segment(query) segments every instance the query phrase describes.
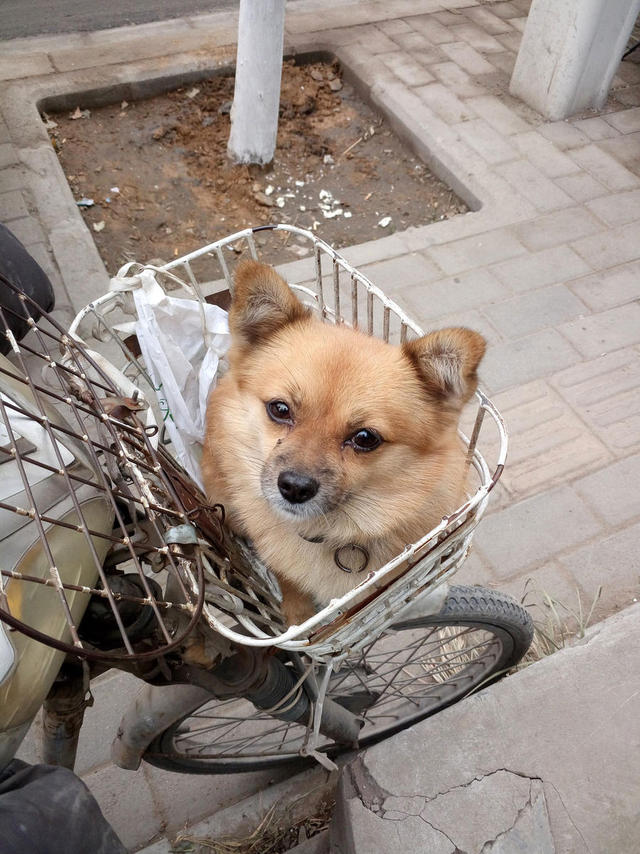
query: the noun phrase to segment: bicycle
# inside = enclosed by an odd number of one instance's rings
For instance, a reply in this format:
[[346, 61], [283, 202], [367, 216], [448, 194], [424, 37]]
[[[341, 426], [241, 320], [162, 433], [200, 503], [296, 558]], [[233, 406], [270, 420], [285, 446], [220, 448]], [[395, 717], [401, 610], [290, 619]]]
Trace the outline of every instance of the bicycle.
[[[249, 771], [312, 757], [329, 768], [340, 751], [373, 743], [451, 704], [502, 675], [522, 658], [532, 640], [532, 623], [526, 611], [508, 596], [478, 587], [448, 587], [448, 580], [462, 562], [506, 461], [507, 433], [498, 411], [480, 390], [476, 395], [477, 412], [470, 438], [460, 433], [477, 486], [455, 512], [340, 599], [334, 600], [300, 626], [285, 626], [280, 609], [278, 584], [247, 545], [224, 526], [224, 507], [208, 505], [203, 492], [172, 455], [167, 430], [168, 409], [139, 350], [132, 293], [146, 270], [170, 292], [196, 301], [200, 311], [220, 302], [224, 287], [232, 288], [231, 260], [244, 251], [258, 257], [256, 238], [293, 236], [310, 246], [308, 279], [291, 287], [327, 322], [349, 323], [395, 343], [423, 334], [419, 327], [360, 272], [315, 235], [293, 226], [275, 225], [243, 230], [160, 267], [128, 265], [115, 288], [82, 310], [67, 330], [45, 313], [37, 324], [30, 317], [34, 302], [18, 294], [24, 312], [0, 308], [0, 329], [11, 346], [11, 358], [0, 357], [0, 471], [6, 470], [0, 497], [0, 709], [0, 767], [12, 756], [43, 701], [45, 761], [73, 767], [79, 729], [90, 697], [90, 678], [111, 667], [129, 671], [147, 683], [132, 709], [125, 714], [114, 743], [114, 762], [124, 768], [138, 768], [141, 759], [168, 769], [198, 773]], [[487, 420], [494, 425], [498, 441], [497, 460], [491, 470], [477, 448]], [[25, 318], [31, 332], [18, 343], [11, 326]], [[204, 262], [216, 264], [216, 281], [201, 281]]]

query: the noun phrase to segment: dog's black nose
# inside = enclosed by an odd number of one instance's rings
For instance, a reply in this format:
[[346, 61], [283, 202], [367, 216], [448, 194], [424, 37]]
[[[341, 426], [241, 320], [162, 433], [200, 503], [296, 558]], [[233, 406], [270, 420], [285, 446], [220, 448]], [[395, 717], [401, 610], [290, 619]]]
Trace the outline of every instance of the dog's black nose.
[[295, 504], [303, 503], [315, 496], [319, 488], [319, 482], [313, 478], [295, 471], [287, 470], [280, 473], [277, 481], [279, 490], [282, 496], [289, 502]]

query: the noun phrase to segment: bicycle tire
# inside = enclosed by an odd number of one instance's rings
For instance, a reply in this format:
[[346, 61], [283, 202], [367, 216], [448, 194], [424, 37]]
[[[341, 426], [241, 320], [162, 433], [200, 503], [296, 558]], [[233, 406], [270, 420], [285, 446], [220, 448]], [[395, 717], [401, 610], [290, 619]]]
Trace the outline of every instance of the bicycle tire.
[[[458, 586], [451, 588], [440, 612], [434, 616], [409, 619], [399, 623], [373, 643], [345, 668], [340, 670], [330, 684], [328, 695], [345, 706], [352, 698], [361, 699], [365, 692], [338, 693], [353, 675], [358, 688], [364, 683], [358, 669], [366, 672], [370, 687], [375, 689], [376, 681], [392, 675], [386, 686], [396, 684], [390, 694], [388, 686], [364, 713], [366, 723], [359, 741], [359, 747], [366, 747], [446, 708], [475, 690], [494, 681], [518, 663], [529, 647], [533, 636], [533, 624], [527, 611], [508, 595], [480, 587]], [[293, 748], [301, 743], [305, 728], [297, 724], [290, 724], [259, 714], [247, 700], [217, 701], [213, 699], [167, 728], [152, 742], [143, 758], [149, 763], [167, 770], [189, 773], [234, 773], [260, 770], [303, 761]], [[435, 637], [435, 642], [452, 643], [454, 650], [421, 675], [420, 668], [425, 664], [413, 654]], [[458, 664], [456, 660], [482, 647], [478, 644], [455, 652], [455, 644], [474, 631], [487, 635], [486, 651]], [[408, 701], [409, 710], [399, 715], [383, 706], [396, 698]], [[319, 748], [332, 757], [349, 748], [329, 741]], [[403, 634], [398, 650], [385, 651], [382, 645], [399, 632]], [[403, 673], [410, 688], [406, 695], [399, 691], [398, 674]], [[399, 652], [407, 655], [385, 672], [384, 661], [392, 662]], [[425, 693], [417, 709], [416, 691], [411, 690], [417, 682]], [[225, 726], [232, 738], [230, 743], [221, 741]], [[242, 742], [250, 749], [241, 754]], [[430, 664], [438, 660], [431, 653]], [[372, 653], [377, 646], [383, 653]], [[378, 665], [377, 669], [369, 666], [372, 661]], [[194, 733], [201, 739], [194, 741]], [[246, 707], [251, 713], [241, 712]]]

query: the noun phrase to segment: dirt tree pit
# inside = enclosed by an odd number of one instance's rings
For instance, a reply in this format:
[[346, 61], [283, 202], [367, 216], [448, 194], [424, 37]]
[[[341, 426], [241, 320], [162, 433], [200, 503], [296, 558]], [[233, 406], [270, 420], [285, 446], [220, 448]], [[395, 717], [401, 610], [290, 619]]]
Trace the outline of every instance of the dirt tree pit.
[[[141, 101], [86, 110], [81, 104], [71, 113], [50, 114], [43, 117], [75, 198], [111, 276], [127, 261], [166, 262], [245, 227], [281, 222], [311, 230], [336, 248], [368, 241], [407, 228], [448, 218], [467, 210], [466, 205], [401, 142], [381, 116], [373, 112], [342, 79], [338, 64], [322, 62], [299, 66], [291, 59], [283, 67], [277, 146], [273, 162], [267, 167], [232, 164], [226, 153], [234, 82], [233, 75], [218, 76]], [[309, 254], [308, 244], [284, 233], [280, 242], [257, 235], [258, 244], [264, 244], [263, 261], [280, 264]], [[218, 260], [204, 257], [195, 269], [198, 277], [219, 276]]]

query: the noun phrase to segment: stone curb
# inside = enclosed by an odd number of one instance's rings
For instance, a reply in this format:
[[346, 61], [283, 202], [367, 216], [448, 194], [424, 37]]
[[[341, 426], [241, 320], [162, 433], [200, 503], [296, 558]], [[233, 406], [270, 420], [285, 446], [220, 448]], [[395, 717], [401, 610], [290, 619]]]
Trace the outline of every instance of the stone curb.
[[[331, 851], [335, 854], [358, 854], [374, 850], [379, 854], [394, 854], [399, 850], [449, 854], [463, 850], [468, 854], [585, 854], [605, 851], [611, 854], [635, 850], [640, 832], [640, 815], [637, 808], [637, 781], [640, 774], [640, 651], [640, 605], [635, 605], [588, 631], [582, 641], [543, 660], [364, 752], [343, 769], [331, 831]], [[518, 726], [499, 726], [501, 720]]]
[[[186, 829], [189, 836], [217, 840], [227, 837], [239, 839], [250, 835], [269, 815], [269, 821], [286, 823], [290, 826], [303, 819], [324, 802], [333, 799], [340, 772], [328, 772], [319, 766], [315, 766], [288, 779], [269, 787], [222, 810]], [[139, 850], [139, 854], [171, 854], [173, 837], [161, 839]]]

